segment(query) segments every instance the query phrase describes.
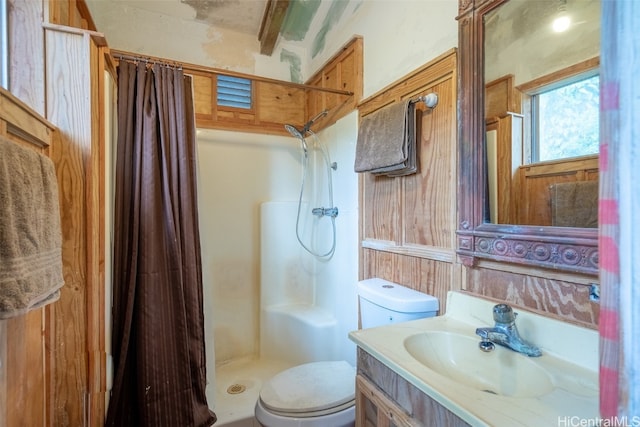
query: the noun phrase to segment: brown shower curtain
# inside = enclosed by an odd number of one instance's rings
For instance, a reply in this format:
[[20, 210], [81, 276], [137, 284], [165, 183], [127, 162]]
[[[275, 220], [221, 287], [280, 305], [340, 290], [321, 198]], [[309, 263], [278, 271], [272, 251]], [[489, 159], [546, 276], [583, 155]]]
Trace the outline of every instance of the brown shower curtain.
[[205, 393], [206, 377], [201, 260], [196, 198], [195, 127], [190, 78], [174, 67], [156, 64], [150, 69], [143, 61], [136, 64], [121, 60], [118, 70], [118, 139], [116, 169], [112, 351], [114, 360], [114, 378], [106, 425], [121, 427], [175, 427], [210, 426], [216, 421], [215, 415], [208, 409]]

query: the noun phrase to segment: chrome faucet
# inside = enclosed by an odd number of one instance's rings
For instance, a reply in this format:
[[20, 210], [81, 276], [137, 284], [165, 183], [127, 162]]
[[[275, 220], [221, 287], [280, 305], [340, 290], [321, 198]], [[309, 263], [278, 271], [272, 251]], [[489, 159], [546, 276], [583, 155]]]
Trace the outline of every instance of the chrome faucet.
[[512, 307], [506, 304], [496, 304], [493, 309], [493, 316], [495, 323], [494, 327], [477, 328], [475, 333], [482, 338], [480, 345], [481, 350], [490, 352], [493, 348], [493, 343], [501, 345], [515, 351], [531, 357], [537, 357], [542, 355], [541, 350], [523, 340], [520, 336], [516, 327], [515, 320], [517, 313], [514, 313]]

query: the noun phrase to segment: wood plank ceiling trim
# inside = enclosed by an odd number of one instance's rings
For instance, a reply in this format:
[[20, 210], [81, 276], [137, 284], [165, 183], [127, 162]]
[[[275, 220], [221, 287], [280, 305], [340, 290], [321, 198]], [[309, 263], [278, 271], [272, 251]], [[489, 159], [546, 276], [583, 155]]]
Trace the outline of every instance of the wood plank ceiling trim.
[[289, 0], [268, 0], [263, 17], [258, 37], [260, 44], [260, 48], [261, 54], [268, 55], [272, 54], [286, 14], [289, 4]]

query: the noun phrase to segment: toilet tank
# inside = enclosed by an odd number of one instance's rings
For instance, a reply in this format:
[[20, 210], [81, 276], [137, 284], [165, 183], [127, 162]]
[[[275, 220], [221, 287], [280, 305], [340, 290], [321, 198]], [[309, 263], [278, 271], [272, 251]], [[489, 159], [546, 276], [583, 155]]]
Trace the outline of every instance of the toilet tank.
[[437, 298], [386, 280], [378, 278], [372, 278], [358, 282], [358, 292], [360, 305], [361, 327], [367, 328], [412, 320], [422, 318], [436, 316], [439, 308], [439, 303]]

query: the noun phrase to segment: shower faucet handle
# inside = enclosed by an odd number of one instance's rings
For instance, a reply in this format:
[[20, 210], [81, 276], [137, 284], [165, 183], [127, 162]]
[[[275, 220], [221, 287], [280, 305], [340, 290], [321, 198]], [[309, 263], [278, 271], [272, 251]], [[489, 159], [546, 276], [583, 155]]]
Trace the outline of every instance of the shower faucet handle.
[[320, 207], [316, 208], [312, 208], [312, 214], [318, 216], [318, 217], [327, 216], [334, 218], [338, 216], [338, 209], [337, 207], [327, 208]]

